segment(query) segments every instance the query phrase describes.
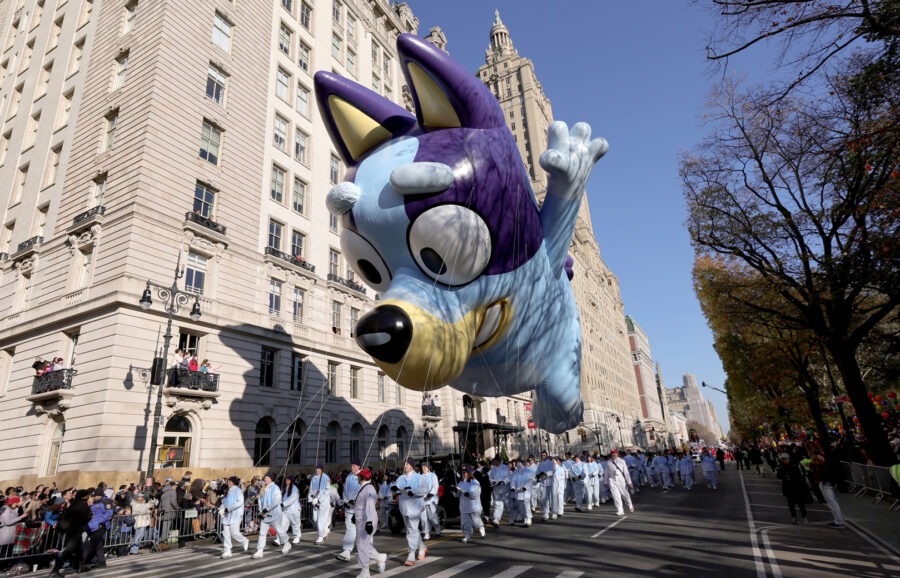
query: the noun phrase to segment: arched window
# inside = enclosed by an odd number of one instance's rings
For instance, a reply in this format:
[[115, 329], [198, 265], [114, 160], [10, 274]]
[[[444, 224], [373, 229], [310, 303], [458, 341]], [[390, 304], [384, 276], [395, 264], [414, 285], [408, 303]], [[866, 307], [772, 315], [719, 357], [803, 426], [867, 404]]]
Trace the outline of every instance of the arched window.
[[255, 466], [268, 466], [271, 462], [271, 452], [272, 428], [270, 418], [262, 418], [256, 424], [255, 429], [254, 446], [253, 461]]
[[338, 448], [340, 425], [336, 422], [330, 422], [326, 428], [325, 459], [326, 463], [337, 463], [338, 459]]
[[351, 427], [350, 438], [350, 456], [351, 460], [361, 460], [362, 458], [361, 449], [363, 444], [364, 432], [363, 428], [358, 422]]
[[160, 455], [164, 456], [163, 463], [165, 467], [190, 467], [190, 457], [192, 446], [192, 425], [189, 419], [185, 415], [176, 414], [169, 418], [165, 427], [165, 434], [163, 438], [163, 446], [165, 449], [165, 453], [160, 452]]
[[302, 421], [298, 419], [296, 419], [291, 427], [291, 433], [288, 450], [289, 464], [298, 465], [302, 463], [302, 453], [301, 440], [306, 428]]
[[56, 423], [51, 437], [49, 451], [48, 459], [45, 476], [52, 476], [57, 473], [65, 431], [65, 421], [61, 419]]
[[383, 425], [379, 428], [377, 437], [378, 451], [378, 456], [380, 461], [385, 461], [387, 457], [388, 437], [389, 434], [387, 426]]
[[398, 456], [398, 461], [402, 461], [406, 459], [407, 439], [407, 433], [405, 427], [400, 427], [397, 431], [396, 436], [396, 440]]

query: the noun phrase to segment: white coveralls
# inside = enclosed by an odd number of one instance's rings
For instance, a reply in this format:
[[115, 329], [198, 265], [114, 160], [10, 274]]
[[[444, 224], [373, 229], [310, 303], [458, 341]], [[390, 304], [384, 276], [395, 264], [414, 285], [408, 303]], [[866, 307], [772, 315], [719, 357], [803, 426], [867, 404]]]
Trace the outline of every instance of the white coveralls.
[[561, 516], [564, 514], [565, 494], [567, 487], [569, 472], [564, 466], [561, 465], [556, 467], [554, 474], [554, 483], [553, 487], [554, 495], [554, 502], [553, 517]]
[[471, 538], [473, 527], [479, 529], [483, 528], [481, 502], [480, 503], [481, 488], [479, 482], [473, 478], [469, 481], [462, 481], [458, 484], [458, 488], [464, 493], [455, 492], [459, 498], [459, 505], [461, 520], [461, 527], [467, 542]]
[[627, 465], [622, 458], [614, 458], [607, 461], [606, 469], [606, 473], [607, 484], [610, 490], [618, 515], [624, 515], [623, 504], [623, 500], [628, 507], [629, 511], [633, 511], [633, 504], [627, 487], [633, 485], [628, 470]]
[[390, 483], [385, 479], [381, 485], [378, 492], [379, 507], [381, 511], [381, 523], [379, 527], [382, 529], [388, 528], [389, 516], [390, 510], [393, 504], [393, 494], [390, 488]]
[[354, 506], [357, 494], [359, 490], [360, 486], [358, 475], [350, 472], [345, 481], [343, 489], [344, 494], [343, 499], [343, 505], [345, 521], [345, 533], [342, 542], [342, 554], [348, 557], [352, 551], [357, 537], [357, 527], [353, 520]]
[[565, 485], [566, 486], [563, 504], [564, 503], [570, 500], [574, 500], [574, 479], [571, 474], [572, 467], [574, 463], [573, 459], [568, 459], [561, 462], [562, 467], [566, 469], [567, 473]]
[[701, 458], [701, 469], [707, 481], [708, 486], [711, 486], [715, 491], [717, 488], [717, 482], [718, 468], [719, 466], [714, 456], [708, 455], [703, 455]]
[[695, 465], [692, 459], [688, 456], [684, 456], [678, 461], [677, 466], [680, 473], [683, 485], [686, 490], [690, 490], [694, 482]]
[[324, 540], [328, 534], [332, 515], [330, 494], [331, 482], [327, 474], [324, 473], [313, 476], [311, 480], [307, 500], [312, 505], [313, 513], [313, 519], [316, 524], [319, 539]]
[[532, 518], [531, 503], [531, 496], [534, 479], [531, 471], [520, 464], [512, 475], [510, 482], [510, 493], [512, 500], [513, 507], [510, 513], [509, 518], [510, 523], [521, 522], [526, 526], [530, 526]]
[[298, 544], [301, 538], [302, 527], [299, 503], [300, 493], [297, 487], [291, 484], [289, 488], [286, 496], [283, 496], [282, 505], [282, 517], [280, 530], [286, 535], [289, 528], [294, 537], [293, 543]]
[[[638, 480], [638, 462], [636, 457], [629, 453], [623, 458], [628, 468], [629, 472], [629, 476], [634, 480]], [[639, 491], [639, 487], [633, 484], [630, 489], [632, 494]]]
[[587, 507], [590, 511], [593, 507], [595, 499], [595, 486], [597, 465], [593, 458], [589, 458], [589, 460], [585, 465], [585, 480], [584, 484], [585, 492], [585, 500], [587, 504]]
[[395, 483], [399, 491], [399, 509], [405, 523], [408, 548], [408, 561], [416, 561], [417, 550], [420, 558], [425, 556], [426, 547], [419, 530], [421, 516], [424, 509], [423, 497], [428, 491], [427, 485], [423, 483], [422, 476], [413, 470], [400, 476]]
[[257, 547], [257, 554], [261, 555], [265, 546], [269, 528], [271, 527], [276, 530], [277, 536], [283, 545], [284, 553], [290, 548], [287, 535], [282, 528], [282, 505], [281, 507], [282, 497], [281, 492], [278, 486], [274, 482], [261, 491], [259, 498], [259, 506], [261, 515], [264, 511], [265, 513], [260, 523]]
[[537, 479], [539, 476], [541, 509], [543, 519], [547, 520], [554, 509], [554, 492], [553, 488], [554, 484], [556, 466], [549, 458], [539, 463]]
[[[538, 507], [540, 500], [540, 489], [536, 481], [534, 481], [531, 493], [531, 500], [530, 507], [532, 512]], [[531, 466], [525, 466], [531, 473], [533, 481], [537, 475], [538, 469], [538, 463], [534, 462]]]
[[[503, 514], [505, 504], [509, 498], [509, 482], [510, 472], [509, 467], [505, 464], [500, 464], [491, 468], [488, 475], [492, 485], [492, 497], [493, 501], [492, 506], [491, 521], [495, 524], [499, 524]], [[512, 512], [510, 512], [510, 522], [512, 522]]]
[[423, 511], [421, 517], [421, 523], [426, 537], [430, 538], [430, 534], [433, 532], [437, 535], [441, 534], [440, 522], [438, 517], [437, 510], [439, 499], [438, 493], [439, 483], [437, 476], [433, 471], [422, 475], [422, 482], [427, 488], [427, 492], [423, 500]]
[[244, 547], [250, 542], [240, 531], [243, 514], [243, 510], [244, 502], [243, 493], [240, 487], [235, 485], [228, 492], [220, 509], [222, 513], [222, 532], [223, 554], [230, 554], [233, 540]]
[[574, 486], [574, 492], [577, 509], [581, 510], [584, 504], [585, 498], [585, 480], [587, 476], [585, 469], [585, 465], [580, 459], [576, 459], [570, 471], [570, 475]]
[[666, 457], [662, 455], [657, 455], [653, 460], [653, 464], [656, 470], [656, 474], [660, 484], [663, 488], [667, 489], [671, 487], [671, 475], [668, 467], [668, 463]]
[[607, 461], [603, 459], [597, 462], [598, 467], [596, 484], [595, 505], [599, 505], [601, 503], [605, 504], [608, 499], [608, 488], [605, 482], [605, 473]]
[[[358, 578], [364, 578], [370, 576], [369, 565], [373, 559], [382, 565], [386, 560], [386, 554], [378, 553], [374, 546], [374, 532], [378, 525], [378, 519], [376, 509], [376, 493], [374, 487], [370, 481], [364, 480], [356, 494], [354, 505], [352, 509], [352, 514], [355, 518], [355, 529], [356, 533], [355, 542], [357, 550], [358, 563], [361, 569]], [[371, 523], [372, 529], [372, 535], [368, 534], [366, 530], [367, 523]]]

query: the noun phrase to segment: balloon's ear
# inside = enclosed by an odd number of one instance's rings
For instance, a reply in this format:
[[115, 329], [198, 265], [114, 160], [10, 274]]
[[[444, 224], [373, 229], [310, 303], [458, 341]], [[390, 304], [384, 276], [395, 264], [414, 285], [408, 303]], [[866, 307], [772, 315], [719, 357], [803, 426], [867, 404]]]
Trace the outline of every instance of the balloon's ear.
[[403, 73], [409, 86], [414, 102], [419, 125], [425, 130], [462, 127], [487, 129], [505, 126], [503, 112], [495, 98], [483, 83], [444, 52], [427, 42], [411, 34], [401, 34], [396, 43]]
[[351, 166], [363, 155], [383, 142], [409, 130], [415, 123], [415, 118], [403, 108], [376, 93], [338, 75], [329, 72], [321, 71], [315, 74], [314, 85], [318, 107], [333, 142], [346, 163]]

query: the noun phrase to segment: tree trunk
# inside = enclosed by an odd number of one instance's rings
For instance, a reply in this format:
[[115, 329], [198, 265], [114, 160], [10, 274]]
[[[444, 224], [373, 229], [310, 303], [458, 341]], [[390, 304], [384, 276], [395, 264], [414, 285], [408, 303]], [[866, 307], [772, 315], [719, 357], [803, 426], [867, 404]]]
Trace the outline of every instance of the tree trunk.
[[820, 444], [827, 456], [831, 454], [831, 449], [830, 438], [827, 427], [824, 421], [818, 396], [807, 394], [806, 399], [809, 405], [812, 417], [819, 435], [820, 440]]
[[877, 413], [868, 395], [868, 391], [862, 377], [854, 349], [845, 343], [828, 341], [828, 348], [834, 358], [836, 364], [846, 391], [852, 402], [860, 425], [866, 438], [866, 447], [869, 458], [877, 465], [884, 466], [893, 465], [896, 461], [889, 445], [887, 436], [882, 428], [881, 418]]

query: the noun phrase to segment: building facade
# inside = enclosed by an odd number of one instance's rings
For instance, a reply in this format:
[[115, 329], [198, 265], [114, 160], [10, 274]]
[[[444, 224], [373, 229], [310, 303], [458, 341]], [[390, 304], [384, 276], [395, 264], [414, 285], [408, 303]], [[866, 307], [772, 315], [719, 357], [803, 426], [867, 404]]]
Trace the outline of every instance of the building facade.
[[[582, 425], [561, 435], [542, 434], [544, 442], [554, 451], [594, 451], [600, 445], [606, 452], [613, 447], [640, 444], [645, 432], [641, 419], [640, 402], [632, 366], [623, 305], [617, 278], [603, 261], [592, 227], [586, 192], [579, 213], [570, 249], [575, 273], [572, 283], [582, 327], [582, 370], [581, 386], [585, 409]], [[490, 45], [485, 54], [485, 62], [475, 74], [491, 89], [504, 111], [507, 125], [514, 136], [539, 203], [546, 193], [546, 174], [537, 163], [541, 153], [546, 149], [547, 130], [554, 119], [551, 104], [537, 78], [532, 60], [519, 55], [511, 39], [509, 31], [496, 10], [490, 33]]]
[[651, 351], [648, 336], [629, 314], [626, 319], [630, 349], [636, 382], [640, 399], [645, 437], [642, 445], [651, 449], [664, 448], [668, 446], [668, 425], [666, 419], [665, 402], [660, 399], [660, 390], [661, 380], [651, 356]]
[[[683, 386], [665, 390], [670, 411], [681, 413], [690, 422], [697, 422], [715, 436], [721, 437], [721, 429], [709, 409], [710, 405], [704, 398], [697, 384], [696, 377], [692, 374], [684, 374], [683, 379]], [[713, 440], [704, 440], [709, 443]]]

